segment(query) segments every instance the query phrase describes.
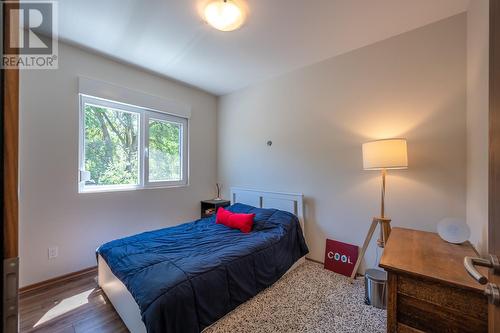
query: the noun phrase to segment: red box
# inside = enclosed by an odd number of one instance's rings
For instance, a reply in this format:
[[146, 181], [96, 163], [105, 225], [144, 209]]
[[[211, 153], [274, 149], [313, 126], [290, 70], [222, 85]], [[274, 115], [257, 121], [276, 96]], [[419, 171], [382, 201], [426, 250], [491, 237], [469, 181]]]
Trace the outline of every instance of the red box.
[[324, 268], [343, 275], [350, 277], [356, 263], [358, 256], [358, 246], [353, 245], [333, 240], [327, 239], [326, 242]]

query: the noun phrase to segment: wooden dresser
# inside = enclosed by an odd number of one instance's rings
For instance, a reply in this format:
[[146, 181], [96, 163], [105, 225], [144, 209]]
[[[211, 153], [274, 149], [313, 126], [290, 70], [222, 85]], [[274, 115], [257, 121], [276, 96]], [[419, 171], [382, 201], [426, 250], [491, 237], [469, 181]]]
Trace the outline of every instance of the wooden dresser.
[[[456, 245], [445, 242], [437, 234], [433, 233], [400, 228], [393, 228], [379, 265], [388, 272], [387, 332], [487, 332], [487, 299], [483, 294], [484, 287], [470, 277], [463, 266], [463, 257], [468, 256], [478, 256], [473, 247], [468, 243]], [[487, 276], [487, 270], [480, 268], [480, 272]]]

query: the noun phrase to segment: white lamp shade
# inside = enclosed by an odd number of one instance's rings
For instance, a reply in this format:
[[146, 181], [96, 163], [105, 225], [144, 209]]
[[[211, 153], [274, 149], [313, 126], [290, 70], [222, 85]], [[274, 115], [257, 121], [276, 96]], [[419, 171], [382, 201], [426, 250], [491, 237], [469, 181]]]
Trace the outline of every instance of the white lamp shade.
[[407, 148], [407, 144], [406, 139], [383, 139], [362, 144], [363, 158], [363, 169], [368, 170], [395, 169], [405, 169], [408, 167]]

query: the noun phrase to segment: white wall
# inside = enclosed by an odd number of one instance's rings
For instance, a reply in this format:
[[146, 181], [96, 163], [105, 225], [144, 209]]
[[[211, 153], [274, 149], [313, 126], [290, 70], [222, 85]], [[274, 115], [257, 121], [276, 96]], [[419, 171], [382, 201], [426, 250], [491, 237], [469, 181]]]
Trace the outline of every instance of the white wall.
[[[20, 277], [23, 286], [95, 265], [95, 250], [102, 242], [147, 230], [176, 224], [199, 217], [199, 200], [213, 197], [216, 174], [216, 98], [204, 92], [118, 63], [62, 43], [59, 50], [59, 70], [22, 71], [20, 86], [21, 100], [20, 119], [20, 256], [21, 260]], [[172, 99], [192, 106], [192, 117], [190, 121], [190, 186], [183, 188], [141, 190], [124, 192], [77, 194], [78, 150], [78, 97], [77, 79], [79, 75], [100, 80], [165, 98]], [[49, 246], [59, 246], [59, 257], [49, 261], [47, 251]]]
[[489, 0], [471, 0], [467, 15], [467, 221], [471, 228], [471, 240], [481, 254], [487, 254], [488, 204], [488, 138], [489, 126], [488, 122], [489, 100]]
[[[368, 140], [393, 137], [407, 137], [409, 150], [409, 169], [389, 172], [387, 188], [387, 212], [393, 219], [392, 225], [434, 231], [436, 223], [446, 216], [465, 217], [466, 140], [465, 135], [466, 93], [466, 15], [462, 14], [310, 66], [220, 98], [218, 118], [218, 177], [227, 191], [230, 186], [248, 186], [260, 189], [300, 192], [304, 193], [306, 204], [306, 235], [313, 259], [323, 261], [326, 237], [361, 245], [373, 216], [379, 214], [380, 176], [377, 172], [362, 170], [361, 144]], [[367, 265], [374, 265], [377, 250], [373, 240], [367, 255]], [[265, 146], [268, 139], [274, 141], [272, 147]]]

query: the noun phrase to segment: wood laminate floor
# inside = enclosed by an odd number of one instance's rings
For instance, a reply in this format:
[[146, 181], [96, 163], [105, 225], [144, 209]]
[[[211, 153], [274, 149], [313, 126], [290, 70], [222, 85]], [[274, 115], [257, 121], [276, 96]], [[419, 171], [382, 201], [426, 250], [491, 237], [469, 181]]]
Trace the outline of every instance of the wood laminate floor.
[[66, 281], [62, 284], [46, 288], [42, 290], [27, 292], [20, 296], [20, 331], [25, 332], [56, 333], [111, 332], [115, 333], [128, 331], [102, 290], [98, 286], [96, 272], [92, 271], [73, 280]]

